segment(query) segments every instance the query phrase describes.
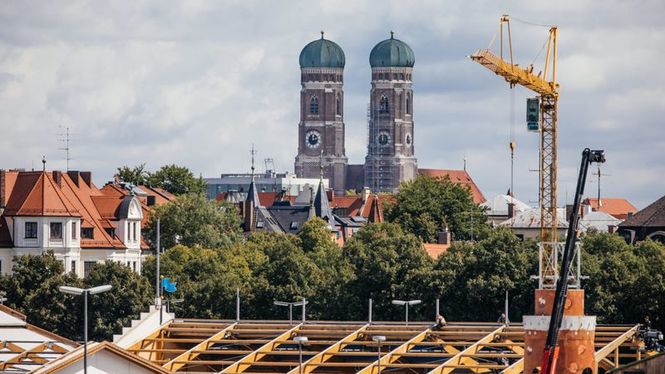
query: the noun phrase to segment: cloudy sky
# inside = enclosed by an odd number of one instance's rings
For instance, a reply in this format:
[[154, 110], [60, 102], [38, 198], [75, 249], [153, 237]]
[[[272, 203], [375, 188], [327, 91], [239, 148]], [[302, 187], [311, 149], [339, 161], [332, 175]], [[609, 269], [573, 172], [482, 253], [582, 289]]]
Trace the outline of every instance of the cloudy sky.
[[[151, 171], [167, 163], [179, 163], [208, 178], [223, 172], [247, 172], [250, 165], [249, 149], [254, 142], [261, 158], [273, 158], [279, 171], [292, 170], [297, 147], [298, 100], [300, 91], [298, 56], [304, 45], [319, 37], [319, 31], [342, 46], [346, 54], [345, 81], [346, 151], [351, 163], [362, 163], [366, 152], [366, 117], [370, 72], [368, 57], [371, 48], [394, 30], [396, 37], [410, 44], [415, 52], [414, 89], [415, 147], [420, 167], [461, 169], [466, 156], [467, 168], [487, 198], [508, 190], [510, 164], [508, 146], [512, 122], [516, 138], [515, 187], [517, 197], [533, 205], [536, 201], [538, 154], [538, 136], [525, 130], [524, 100], [531, 94], [523, 88], [509, 89], [506, 83], [466, 57], [476, 49], [486, 47], [497, 29], [500, 14], [512, 15], [515, 58], [523, 66], [535, 60], [536, 69], [543, 64], [543, 54], [538, 55], [547, 37], [547, 28], [522, 23], [555, 24], [560, 27], [559, 72], [561, 95], [559, 109], [560, 203], [572, 199], [580, 152], [586, 146], [606, 149], [608, 162], [603, 167], [602, 192], [605, 197], [625, 197], [641, 208], [665, 194], [665, 75], [662, 70], [665, 53], [665, 3], [661, 1], [355, 1], [133, 1], [119, 2], [49, 1], [5, 1], [0, 4], [0, 168], [39, 168], [42, 155], [47, 156], [49, 169], [65, 169], [65, 157], [59, 135], [67, 125], [72, 131], [71, 169], [92, 170], [97, 184], [111, 179], [117, 166], [145, 163]], [[596, 190], [596, 182], [586, 185], [589, 194]]]

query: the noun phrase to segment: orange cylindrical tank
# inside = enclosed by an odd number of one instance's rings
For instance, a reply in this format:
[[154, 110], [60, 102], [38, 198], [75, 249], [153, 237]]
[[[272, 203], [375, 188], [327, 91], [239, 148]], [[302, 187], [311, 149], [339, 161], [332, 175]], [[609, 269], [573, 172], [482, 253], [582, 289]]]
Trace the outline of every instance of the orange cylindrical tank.
[[[589, 373], [586, 369], [590, 369], [590, 373], [597, 373], [594, 344], [596, 317], [584, 315], [584, 291], [579, 289], [569, 290], [564, 306], [564, 315], [558, 341], [559, 347], [559, 354], [555, 373], [562, 374]], [[524, 374], [531, 374], [535, 368], [540, 368], [543, 351], [547, 337], [555, 290], [537, 289], [535, 293], [535, 309], [536, 315], [530, 316], [524, 316], [525, 341], [524, 366]]]

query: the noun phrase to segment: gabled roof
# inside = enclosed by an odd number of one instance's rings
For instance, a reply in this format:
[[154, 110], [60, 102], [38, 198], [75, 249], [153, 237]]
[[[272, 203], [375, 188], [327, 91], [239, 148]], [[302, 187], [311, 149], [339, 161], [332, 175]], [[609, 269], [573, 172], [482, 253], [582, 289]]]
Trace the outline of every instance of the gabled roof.
[[625, 221], [618, 226], [622, 227], [665, 227], [665, 195], [648, 206], [629, 217]]
[[627, 218], [629, 214], [637, 212], [637, 208], [625, 199], [621, 198], [601, 198], [601, 203], [599, 209], [598, 198], [586, 198], [583, 202], [584, 205], [590, 205], [594, 211], [599, 211], [607, 213], [617, 218], [622, 220]]
[[[533, 229], [540, 229], [541, 225], [541, 217], [539, 208], [534, 208], [516, 214], [511, 218], [510, 218], [498, 224], [501, 226], [506, 226], [514, 228]], [[557, 225], [559, 229], [564, 229], [568, 227], [568, 223], [565, 214], [565, 209], [561, 208], [557, 208]]]
[[12, 189], [4, 214], [8, 216], [55, 216], [80, 217], [81, 214], [62, 193], [60, 186], [63, 176], [61, 173], [57, 174], [60, 183], [55, 181], [52, 173], [44, 172], [20, 172]]
[[[112, 343], [106, 341], [99, 343], [95, 342], [88, 345], [87, 350], [88, 360], [100, 352], [105, 351], [110, 353], [122, 360], [138, 366], [148, 372], [164, 374], [171, 372], [164, 368], [138, 355], [133, 354], [122, 348]], [[57, 373], [70, 366], [83, 361], [83, 346], [53, 361], [34, 371], [35, 374]], [[114, 364], [102, 361], [107, 365], [112, 365]], [[94, 364], [88, 363], [89, 367], [94, 367]]]
[[332, 211], [329, 204], [327, 194], [323, 184], [323, 180], [321, 180], [317, 189], [316, 195], [314, 199], [314, 209], [317, 217], [321, 218], [328, 223], [331, 228], [335, 228], [334, 217]]
[[505, 195], [501, 194], [503, 195], [498, 195], [491, 199], [479, 205], [483, 207], [488, 208], [487, 214], [493, 216], [508, 216], [508, 204], [513, 203], [514, 205], [514, 213], [525, 211], [532, 208], [530, 206], [523, 202], [509, 195]]
[[438, 177], [442, 178], [449, 177], [451, 181], [460, 184], [467, 186], [471, 191], [474, 202], [480, 204], [486, 201], [486, 200], [482, 193], [466, 170], [458, 170], [436, 169], [418, 169], [418, 173], [421, 175], [426, 175], [432, 177]]
[[589, 230], [590, 228], [594, 228], [599, 231], [604, 232], [608, 232], [610, 226], [614, 227], [618, 226], [621, 220], [613, 216], [608, 213], [600, 211], [593, 211], [584, 214], [579, 223], [583, 230]]

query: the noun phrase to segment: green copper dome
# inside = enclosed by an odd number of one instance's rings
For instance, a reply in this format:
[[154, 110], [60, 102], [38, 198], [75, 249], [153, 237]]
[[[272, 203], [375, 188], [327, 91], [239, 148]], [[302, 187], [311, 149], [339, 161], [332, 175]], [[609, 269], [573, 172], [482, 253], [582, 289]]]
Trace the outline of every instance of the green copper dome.
[[299, 60], [301, 68], [323, 68], [327, 67], [334, 68], [343, 68], [345, 65], [345, 56], [341, 47], [337, 44], [329, 40], [323, 39], [323, 31], [321, 34], [321, 38], [306, 45], [303, 49], [300, 54]]
[[394, 38], [392, 31], [391, 33], [391, 37], [377, 44], [372, 50], [369, 58], [371, 67], [413, 67], [415, 62], [415, 56], [413, 51], [409, 45], [399, 40]]

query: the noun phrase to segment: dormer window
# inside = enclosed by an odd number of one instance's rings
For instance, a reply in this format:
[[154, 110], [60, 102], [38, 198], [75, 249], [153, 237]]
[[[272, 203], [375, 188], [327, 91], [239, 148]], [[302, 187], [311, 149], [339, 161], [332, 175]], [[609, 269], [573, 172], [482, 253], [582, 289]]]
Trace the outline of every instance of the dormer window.
[[317, 97], [316, 96], [312, 96], [310, 100], [310, 114], [319, 114], [319, 102]]
[[94, 235], [94, 228], [90, 227], [82, 227], [81, 230], [81, 238], [84, 239], [93, 239]]

